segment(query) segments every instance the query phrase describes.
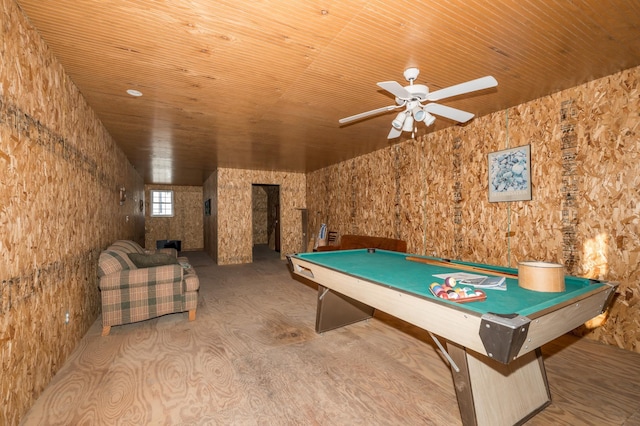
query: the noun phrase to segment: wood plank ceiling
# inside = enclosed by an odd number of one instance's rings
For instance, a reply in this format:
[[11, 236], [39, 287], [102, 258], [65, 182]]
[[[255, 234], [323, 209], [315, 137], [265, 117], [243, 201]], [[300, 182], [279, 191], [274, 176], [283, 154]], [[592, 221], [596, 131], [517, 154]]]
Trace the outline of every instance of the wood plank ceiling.
[[[402, 72], [408, 67], [418, 67], [422, 71], [416, 82], [427, 85], [432, 91], [491, 74], [500, 82], [498, 87], [440, 102], [481, 116], [599, 78], [640, 64], [640, 2], [629, 0], [451, 0], [447, 1], [363, 0], [255, 0], [251, 1], [201, 0], [152, 1], [148, 0], [16, 0], [126, 155], [147, 182], [198, 186], [219, 167], [308, 172], [405, 140], [408, 134], [392, 141], [387, 140], [394, 111], [341, 127], [337, 119], [395, 103], [393, 97], [375, 84], [392, 79], [406, 86]], [[418, 125], [418, 135], [457, 124], [440, 116], [430, 128]], [[143, 97], [129, 96], [126, 89], [142, 91]]]

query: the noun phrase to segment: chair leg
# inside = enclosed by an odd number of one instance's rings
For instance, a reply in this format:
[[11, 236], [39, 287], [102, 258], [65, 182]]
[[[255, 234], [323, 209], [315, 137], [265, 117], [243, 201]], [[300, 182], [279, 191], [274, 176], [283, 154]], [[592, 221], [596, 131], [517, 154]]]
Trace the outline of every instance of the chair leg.
[[189, 310], [189, 321], [194, 321], [196, 317], [196, 311], [194, 308], [193, 310]]
[[105, 336], [109, 335], [111, 327], [112, 326], [103, 326], [102, 334], [100, 335]]

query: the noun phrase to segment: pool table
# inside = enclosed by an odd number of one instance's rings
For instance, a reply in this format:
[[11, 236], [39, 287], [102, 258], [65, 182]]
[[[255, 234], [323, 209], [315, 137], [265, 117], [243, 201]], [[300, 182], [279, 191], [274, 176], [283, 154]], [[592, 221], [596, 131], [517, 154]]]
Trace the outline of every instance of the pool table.
[[[371, 317], [376, 308], [430, 332], [450, 364], [462, 421], [466, 425], [501, 425], [522, 423], [546, 407], [551, 399], [540, 348], [544, 344], [577, 327], [606, 310], [617, 284], [571, 276], [565, 276], [565, 290], [561, 292], [539, 292], [518, 287], [517, 269], [374, 249], [360, 249], [328, 252], [299, 253], [287, 256], [292, 272], [318, 284], [318, 299], [316, 317], [316, 331], [320, 333]], [[506, 290], [484, 289], [486, 300], [463, 303], [434, 296], [428, 288], [432, 282], [442, 283], [444, 275], [465, 272], [475, 268], [488, 277], [493, 274], [506, 276]], [[434, 334], [446, 341], [446, 348]]]

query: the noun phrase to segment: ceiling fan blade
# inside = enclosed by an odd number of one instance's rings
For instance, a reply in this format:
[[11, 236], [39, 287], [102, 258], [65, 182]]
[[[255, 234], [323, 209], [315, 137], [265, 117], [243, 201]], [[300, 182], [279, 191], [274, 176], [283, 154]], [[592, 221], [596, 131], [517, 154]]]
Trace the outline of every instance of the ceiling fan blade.
[[402, 86], [398, 82], [394, 81], [386, 81], [377, 83], [378, 86], [389, 92], [398, 98], [403, 99], [409, 99], [413, 96]]
[[383, 113], [383, 112], [387, 112], [399, 107], [398, 105], [392, 105], [390, 106], [384, 107], [369, 111], [361, 113], [355, 115], [340, 119], [339, 122], [341, 124], [345, 124], [350, 122], [355, 121], [371, 116]]
[[388, 139], [392, 139], [396, 138], [400, 136], [402, 132], [402, 130], [399, 130], [393, 127], [392, 127], [388, 135]]
[[424, 110], [431, 113], [462, 123], [469, 121], [470, 119], [474, 117], [474, 114], [457, 109], [442, 105], [434, 103], [429, 104], [425, 105]]
[[432, 92], [428, 95], [426, 100], [431, 101], [435, 101], [471, 92], [497, 86], [498, 84], [497, 80], [491, 76], [486, 76], [481, 78], [480, 78], [456, 85]]

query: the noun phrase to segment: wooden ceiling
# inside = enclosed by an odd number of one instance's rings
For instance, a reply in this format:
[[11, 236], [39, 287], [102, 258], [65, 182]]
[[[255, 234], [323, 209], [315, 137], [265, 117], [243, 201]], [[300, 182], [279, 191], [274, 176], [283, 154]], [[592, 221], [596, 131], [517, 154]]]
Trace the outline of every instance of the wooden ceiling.
[[[387, 140], [394, 111], [341, 127], [337, 119], [395, 103], [393, 97], [375, 84], [392, 79], [406, 86], [402, 72], [408, 67], [417, 67], [422, 71], [416, 82], [427, 85], [433, 91], [490, 74], [498, 80], [498, 87], [440, 102], [482, 116], [640, 64], [640, 2], [628, 0], [450, 0], [446, 1], [364, 0], [182, 0], [162, 1], [140, 0], [16, 0], [136, 169], [143, 175], [145, 182], [200, 186], [218, 167], [308, 172], [388, 146], [404, 139]], [[418, 126], [418, 135], [456, 124], [440, 116], [432, 127]], [[126, 94], [127, 88], [143, 92], [142, 98]]]

